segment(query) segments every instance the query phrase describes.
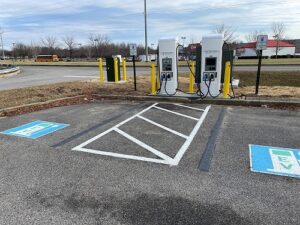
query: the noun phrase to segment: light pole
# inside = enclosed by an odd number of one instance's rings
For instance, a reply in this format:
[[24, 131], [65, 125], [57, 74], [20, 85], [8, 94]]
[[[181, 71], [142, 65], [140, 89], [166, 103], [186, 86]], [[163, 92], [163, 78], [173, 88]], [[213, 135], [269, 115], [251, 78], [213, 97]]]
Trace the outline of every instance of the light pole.
[[12, 43], [13, 45], [13, 63], [15, 64], [16, 59], [15, 54], [15, 44], [17, 43]]
[[148, 43], [147, 36], [147, 4], [146, 0], [144, 0], [144, 16], [145, 20], [144, 18], [145, 24], [145, 48], [146, 62], [148, 62], [148, 45], [147, 41]]
[[2, 51], [2, 57], [3, 61], [5, 57], [4, 53], [4, 49], [3, 38], [3, 33], [5, 32], [1, 31], [0, 34], [1, 41]]
[[154, 47], [154, 43], [151, 43], [151, 47], [152, 53], [150, 54], [153, 54], [154, 50], [155, 52]]
[[183, 44], [182, 44], [184, 48], [184, 44], [186, 37], [181, 37], [181, 38], [183, 42]]

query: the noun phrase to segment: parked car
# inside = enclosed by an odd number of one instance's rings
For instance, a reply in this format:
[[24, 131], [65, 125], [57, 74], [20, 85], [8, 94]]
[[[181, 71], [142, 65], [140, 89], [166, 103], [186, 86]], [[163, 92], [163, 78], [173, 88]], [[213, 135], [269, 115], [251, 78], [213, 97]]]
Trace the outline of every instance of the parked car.
[[132, 62], [133, 61], [133, 57], [131, 55], [130, 57], [126, 57], [126, 61], [128, 62]]

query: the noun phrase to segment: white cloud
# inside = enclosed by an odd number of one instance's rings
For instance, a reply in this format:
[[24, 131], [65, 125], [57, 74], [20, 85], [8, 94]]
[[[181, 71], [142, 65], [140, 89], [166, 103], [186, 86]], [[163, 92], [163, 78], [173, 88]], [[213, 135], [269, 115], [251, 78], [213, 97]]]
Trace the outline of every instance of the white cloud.
[[[50, 1], [30, 0], [21, 5], [19, 0], [0, 0], [0, 5], [6, 7], [0, 7], [0, 26], [4, 26], [6, 33], [4, 34], [6, 43], [21, 41], [28, 42], [31, 40], [39, 40], [42, 36], [49, 35], [56, 35], [60, 37], [70, 34], [72, 34], [82, 41], [86, 40], [89, 33], [100, 33], [109, 35], [114, 40], [123, 41], [134, 41], [139, 42], [143, 41], [143, 31], [144, 27], [143, 20], [144, 1], [140, 0], [86, 0], [82, 1], [76, 0], [54, 0]], [[300, 0], [281, 0], [280, 3], [276, 0], [255, 0], [251, 1], [247, 0], [184, 0], [174, 0], [170, 1], [152, 0], [147, 0], [148, 9], [149, 42], [156, 42], [160, 36], [186, 36], [187, 40], [192, 39], [199, 41], [203, 34], [211, 32], [215, 26], [222, 23], [232, 26], [240, 36], [240, 40], [244, 38], [245, 33], [255, 30], [262, 30], [270, 32], [270, 27], [272, 22], [284, 22], [287, 26], [287, 35], [292, 38], [300, 38], [300, 15], [299, 11], [300, 5]], [[84, 12], [84, 11], [91, 7], [98, 8], [100, 20], [88, 20], [83, 24], [66, 19], [59, 21], [49, 19], [40, 23], [37, 21], [33, 21], [27, 18], [38, 17], [43, 18], [48, 15], [55, 17], [55, 15], [72, 15]], [[108, 19], [101, 17], [101, 12], [106, 9], [110, 9], [111, 14]], [[19, 18], [19, 24], [13, 24], [14, 18]], [[21, 27], [22, 29], [18, 31], [15, 27]]]

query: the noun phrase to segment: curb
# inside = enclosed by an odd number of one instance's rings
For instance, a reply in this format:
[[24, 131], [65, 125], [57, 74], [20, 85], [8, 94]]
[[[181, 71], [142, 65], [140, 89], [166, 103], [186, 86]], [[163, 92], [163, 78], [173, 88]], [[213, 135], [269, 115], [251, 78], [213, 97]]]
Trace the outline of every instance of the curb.
[[0, 78], [8, 77], [11, 76], [19, 74], [21, 71], [19, 67], [14, 67], [16, 68], [6, 69], [5, 69], [1, 71], [0, 69]]
[[146, 96], [129, 96], [107, 95], [101, 95], [93, 94], [92, 97], [97, 100], [119, 100], [138, 101], [169, 102], [182, 103], [207, 104], [220, 105], [235, 106], [266, 107], [264, 106], [271, 107], [277, 107], [281, 106], [290, 107], [300, 107], [300, 101], [291, 101], [285, 102], [287, 101], [273, 100], [251, 100], [229, 99], [198, 99], [190, 98], [168, 97]]
[[18, 71], [9, 73], [1, 74], [0, 73], [0, 78], [10, 77], [11, 76], [18, 75], [21, 71], [20, 70]]
[[92, 100], [93, 99], [89, 96], [85, 95], [79, 95], [81, 96], [70, 97], [51, 100], [44, 102], [40, 102], [13, 107], [2, 109], [0, 109], [0, 117], [14, 116], [33, 112], [56, 107], [72, 105], [88, 102]]
[[105, 95], [93, 94], [91, 95], [82, 95], [57, 99], [44, 102], [39, 102], [25, 105], [2, 109], [0, 109], [0, 117], [19, 115], [33, 112], [51, 108], [64, 106], [73, 105], [90, 102], [94, 100], [101, 100], [136, 101], [153, 102], [178, 103], [201, 104], [209, 104], [216, 105], [233, 106], [256, 107], [264, 107], [295, 110], [298, 111], [300, 108], [300, 101], [292, 101], [284, 102], [286, 101], [264, 100], [242, 100], [238, 99], [234, 100], [230, 99], [195, 99], [189, 98], [167, 97], [143, 96], [129, 96], [109, 95]]

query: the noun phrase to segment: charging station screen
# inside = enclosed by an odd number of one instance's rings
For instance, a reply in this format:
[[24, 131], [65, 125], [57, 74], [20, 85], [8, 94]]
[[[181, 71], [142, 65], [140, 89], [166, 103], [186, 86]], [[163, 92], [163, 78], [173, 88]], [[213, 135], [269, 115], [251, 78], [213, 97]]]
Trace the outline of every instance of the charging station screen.
[[170, 58], [163, 58], [162, 61], [162, 70], [165, 71], [172, 71], [172, 59]]
[[218, 58], [206, 58], [205, 61], [205, 70], [208, 71], [216, 71], [217, 59]]

